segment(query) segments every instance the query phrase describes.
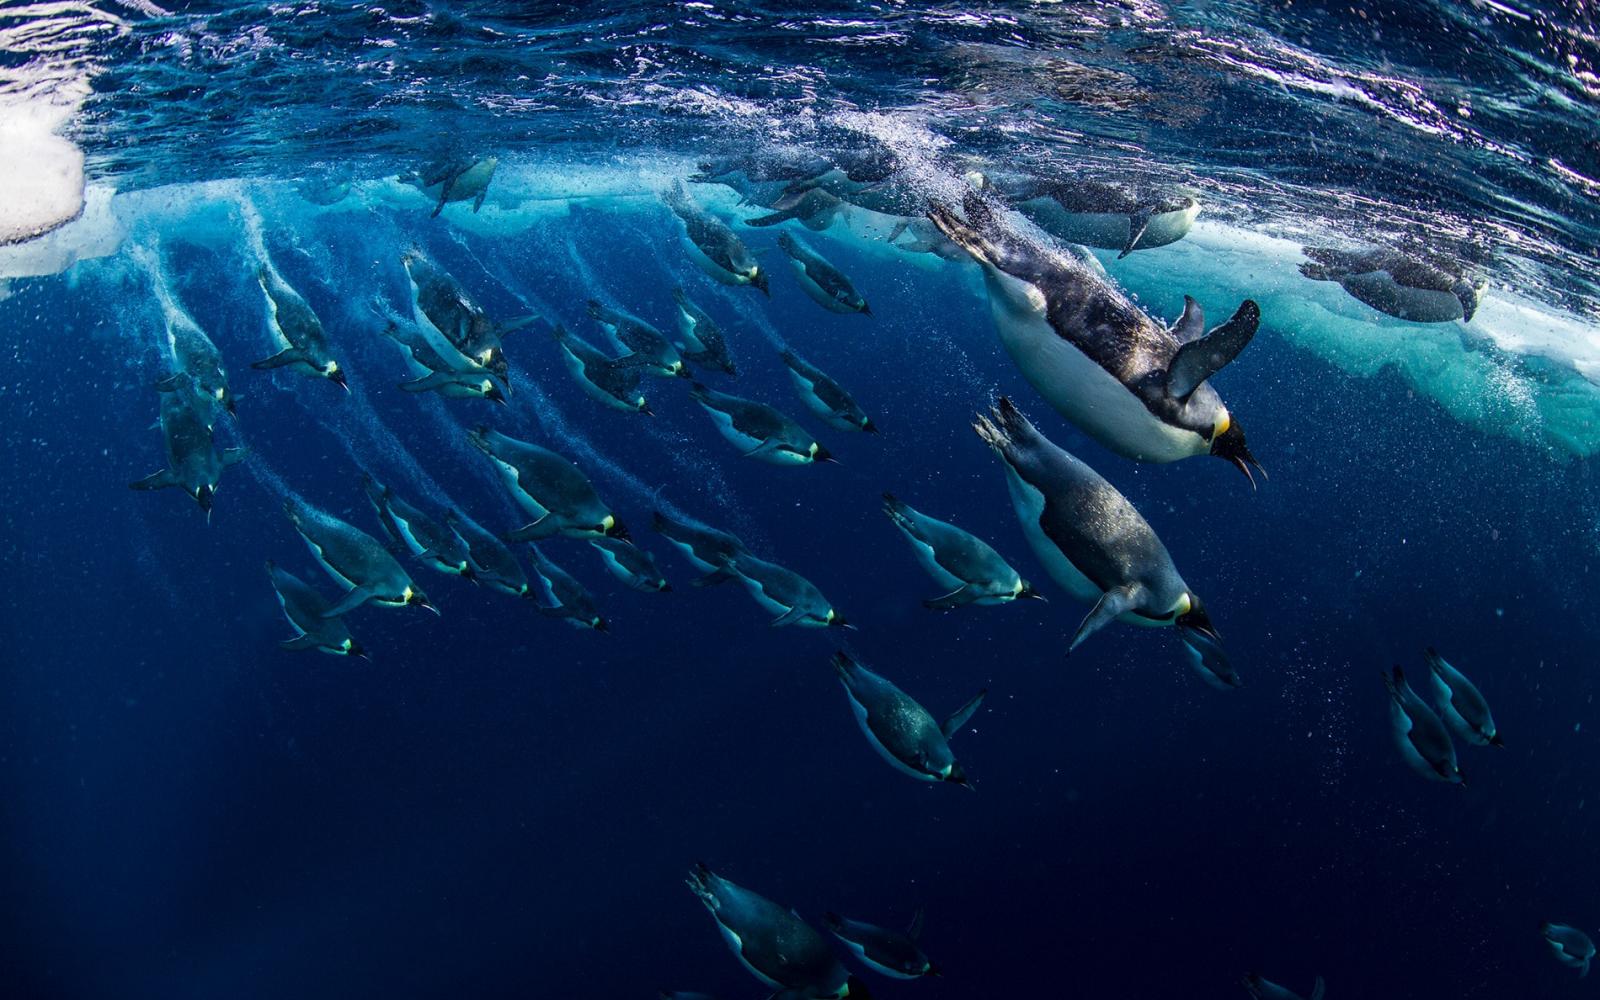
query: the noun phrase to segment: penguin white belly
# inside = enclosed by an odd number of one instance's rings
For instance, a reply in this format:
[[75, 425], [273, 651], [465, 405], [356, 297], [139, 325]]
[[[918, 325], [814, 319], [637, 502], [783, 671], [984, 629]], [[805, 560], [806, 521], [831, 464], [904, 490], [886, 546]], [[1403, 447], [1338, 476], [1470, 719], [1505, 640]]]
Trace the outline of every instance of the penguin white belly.
[[937, 560], [934, 549], [926, 543], [907, 532], [901, 531], [911, 542], [918, 562], [931, 577], [940, 585], [948, 588], [947, 592], [952, 592], [968, 585], [967, 581], [957, 577], [944, 568]]
[[703, 353], [707, 348], [703, 341], [696, 335], [697, 321], [691, 316], [680, 308], [678, 312], [678, 328], [683, 341], [682, 347], [691, 353]]
[[742, 965], [754, 976], [765, 985], [774, 989], [783, 989], [785, 985], [773, 979], [768, 975], [751, 964], [744, 955], [742, 946], [743, 942], [739, 934], [727, 926], [718, 919], [717, 924], [725, 940]]
[[1410, 735], [1413, 723], [1408, 714], [1396, 703], [1391, 700], [1391, 721], [1397, 746], [1404, 760], [1418, 774], [1426, 778], [1436, 780], [1440, 777], [1429, 762], [1420, 754], [1411, 740]]
[[317, 544], [306, 537], [307, 544], [318, 563], [335, 579], [348, 588], [355, 588], [357, 584], [333, 565], [325, 555], [323, 549]]
[[714, 261], [695, 243], [685, 235], [681, 240], [687, 254], [695, 265], [703, 272], [719, 282], [730, 285], [748, 285], [748, 279], [725, 268]]
[[730, 415], [720, 410], [706, 407], [706, 411], [710, 414], [717, 429], [724, 438], [743, 452], [748, 453], [763, 444], [764, 439], [754, 437], [741, 432], [736, 428]]
[[490, 456], [500, 470], [503, 480], [508, 490], [517, 502], [531, 516], [537, 520], [550, 512], [522, 488], [515, 467], [494, 456]]
[[935, 780], [933, 776], [909, 767], [885, 747], [871, 728], [868, 721], [868, 714], [865, 708], [847, 688], [847, 692], [853, 713], [861, 730], [866, 736], [869, 742], [881, 757], [895, 769], [918, 780], [931, 782]]
[[1041, 314], [1022, 319], [990, 290], [993, 312], [1001, 342], [1027, 380], [1052, 407], [1108, 448], [1131, 459], [1153, 462], [1169, 462], [1209, 452], [1210, 444], [1197, 433], [1160, 421], [1128, 388], [1071, 343], [1058, 335]]

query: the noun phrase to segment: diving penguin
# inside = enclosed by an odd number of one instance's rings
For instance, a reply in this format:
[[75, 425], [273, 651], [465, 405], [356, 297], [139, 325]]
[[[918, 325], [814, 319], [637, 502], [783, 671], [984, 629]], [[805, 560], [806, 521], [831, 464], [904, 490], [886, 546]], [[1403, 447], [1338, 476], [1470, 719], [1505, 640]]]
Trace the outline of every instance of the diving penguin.
[[1003, 231], [988, 205], [970, 191], [966, 201], [967, 223], [939, 205], [930, 210], [931, 221], [981, 263], [999, 339], [1026, 378], [1055, 409], [1112, 451], [1139, 461], [1166, 462], [1207, 453], [1226, 459], [1254, 482], [1250, 469], [1259, 466], [1245, 444], [1244, 434], [1208, 381], [1246, 347], [1259, 325], [1259, 308], [1248, 299], [1230, 320], [1206, 333], [1201, 306], [1188, 298], [1182, 318], [1170, 330], [1152, 320], [1125, 295], [1076, 258], [1027, 244]]
[[220, 351], [202, 329], [181, 310], [171, 309], [166, 311], [165, 319], [168, 353], [173, 372], [155, 385], [161, 392], [169, 389], [190, 390], [203, 404], [208, 427], [214, 423], [214, 411], [219, 407], [231, 415], [236, 415], [236, 401], [229, 386]]
[[279, 568], [270, 560], [265, 563], [269, 579], [286, 618], [298, 634], [293, 638], [279, 642], [282, 649], [295, 651], [313, 649], [334, 655], [369, 658], [363, 649], [355, 642], [341, 616], [328, 617], [329, 604], [320, 594], [293, 574]]
[[363, 474], [363, 487], [387, 534], [425, 564], [445, 574], [460, 576], [470, 580], [474, 578], [466, 542], [449, 526], [440, 524], [397, 496], [369, 474]]
[[656, 567], [655, 559], [649, 552], [630, 543], [613, 538], [590, 538], [590, 545], [600, 553], [607, 568], [619, 581], [634, 589], [651, 593], [669, 591], [671, 587]]
[[159, 425], [162, 432], [168, 467], [129, 485], [133, 489], [143, 491], [177, 487], [189, 494], [209, 517], [223, 470], [243, 460], [246, 453], [244, 448], [226, 448], [219, 452], [215, 446], [212, 425], [200, 408], [207, 404], [181, 385], [168, 384], [160, 393]]
[[831, 453], [794, 421], [774, 408], [765, 404], [712, 390], [696, 381], [690, 391], [691, 398], [700, 404], [712, 418], [720, 434], [740, 451], [742, 455], [778, 465], [801, 465], [834, 462]]
[[673, 290], [679, 339], [677, 346], [687, 362], [720, 371], [732, 377], [737, 375], [736, 367], [730, 356], [724, 335], [716, 322], [702, 309], [688, 298], [679, 286]]
[[1474, 684], [1430, 647], [1425, 654], [1429, 664], [1431, 685], [1439, 715], [1456, 736], [1471, 744], [1504, 747], [1486, 700]]
[[842, 652], [835, 652], [832, 663], [845, 689], [859, 726], [877, 751], [894, 768], [921, 781], [950, 783], [970, 787], [964, 769], [956, 760], [948, 741], [978, 710], [987, 692], [981, 691], [942, 723], [936, 721], [925, 708], [885, 678], [869, 670]]
[[304, 298], [269, 267], [263, 266], [258, 270], [257, 279], [267, 301], [270, 327], [279, 350], [275, 355], [251, 364], [252, 369], [263, 370], [284, 367], [302, 375], [327, 379], [349, 392], [345, 372], [331, 355], [321, 322]]
[[1020, 599], [1045, 599], [987, 543], [954, 525], [923, 514], [886, 492], [883, 496], [885, 514], [910, 542], [920, 564], [947, 593], [922, 602], [928, 608], [945, 610], [968, 605], [996, 605]]
[[[608, 624], [599, 614], [590, 594], [578, 581], [546, 557], [536, 545], [530, 545], [535, 572], [554, 603], [550, 605], [537, 604], [539, 612], [547, 617], [559, 619], [574, 627], [602, 632], [608, 631]], [[531, 591], [528, 598], [535, 599]]]
[[844, 274], [819, 254], [799, 241], [789, 232], [781, 232], [778, 238], [778, 245], [789, 257], [800, 286], [810, 298], [829, 311], [842, 314], [855, 313], [871, 316], [870, 306]]
[[[718, 577], [724, 574], [739, 579], [745, 586], [748, 593], [764, 608], [777, 616], [770, 624], [775, 627], [786, 626], [856, 628], [839, 615], [814, 584], [797, 574], [774, 563], [759, 559], [746, 552], [741, 552], [726, 559]], [[706, 582], [717, 582], [708, 578]]]
[[554, 328], [554, 337], [562, 352], [567, 367], [587, 395], [606, 406], [623, 411], [653, 415], [645, 396], [639, 390], [641, 365], [625, 360], [608, 357], [558, 324]]
[[503, 349], [503, 335], [533, 323], [536, 317], [526, 316], [501, 324], [490, 319], [484, 309], [466, 291], [454, 277], [416, 249], [403, 254], [402, 262], [410, 281], [414, 316], [420, 323], [423, 319], [443, 340], [434, 344], [447, 359], [458, 358], [451, 368], [467, 367], [483, 369], [508, 385], [509, 369]]
[[842, 430], [875, 433], [878, 429], [850, 393], [829, 376], [790, 351], [782, 351], [781, 357], [803, 403], [827, 424]]
[[445, 516], [446, 525], [466, 543], [473, 580], [481, 585], [495, 589], [514, 597], [525, 597], [529, 591], [529, 582], [522, 567], [508, 548], [494, 535], [461, 514], [451, 510]]
[[396, 560], [376, 539], [340, 519], [291, 499], [284, 504], [284, 512], [318, 561], [335, 580], [349, 589], [335, 605], [323, 612], [325, 618], [338, 617], [369, 602], [391, 607], [414, 606], [439, 613]]
[[1119, 260], [1136, 250], [1160, 247], [1176, 242], [1189, 232], [1202, 206], [1194, 198], [1184, 195], [1094, 180], [1061, 181], [1026, 173], [968, 174], [980, 189], [995, 191], [1018, 212], [1050, 234], [1067, 243], [1117, 250]]
[[622, 359], [636, 361], [644, 372], [664, 377], [681, 377], [689, 375], [680, 353], [664, 334], [649, 324], [627, 313], [604, 306], [596, 300], [587, 300], [588, 314], [616, 344], [619, 348], [631, 352]]
[[1585, 932], [1569, 925], [1547, 922], [1541, 926], [1541, 931], [1558, 961], [1565, 966], [1578, 969], [1580, 978], [1586, 976], [1596, 949], [1593, 941]]
[[1315, 281], [1337, 281], [1348, 294], [1374, 309], [1404, 320], [1425, 323], [1471, 321], [1487, 287], [1487, 281], [1468, 273], [1460, 264], [1440, 258], [1381, 248], [1355, 252], [1326, 248], [1308, 247], [1303, 250], [1310, 262], [1299, 265], [1302, 275]]
[[715, 874], [703, 864], [697, 864], [688, 876], [687, 885], [708, 909], [731, 950], [750, 973], [776, 992], [768, 1000], [810, 1000], [814, 998], [870, 1000], [869, 992], [837, 959], [822, 936], [794, 912]]
[[923, 912], [920, 908], [915, 912], [907, 930], [901, 932], [842, 917], [830, 912], [824, 918], [825, 925], [866, 966], [888, 977], [905, 980], [942, 975], [918, 944], [923, 926]]
[[485, 369], [469, 364], [457, 354], [458, 362], [455, 366], [439, 353], [417, 324], [389, 322], [383, 334], [407, 351], [409, 368], [415, 377], [398, 385], [404, 391], [416, 393], [432, 391], [447, 398], [484, 399], [507, 406], [506, 396], [498, 383]]
[[[1302, 1000], [1299, 996], [1286, 988], [1263, 978], [1258, 973], [1250, 973], [1243, 978], [1243, 985], [1247, 992], [1256, 1000]], [[1325, 992], [1325, 984], [1321, 976], [1317, 976], [1308, 1000], [1324, 1000]]]
[[1392, 674], [1384, 673], [1382, 677], [1390, 698], [1390, 715], [1392, 732], [1401, 754], [1412, 770], [1426, 778], [1455, 785], [1463, 785], [1463, 778], [1457, 763], [1456, 752], [1444, 723], [1408, 685], [1399, 666], [1394, 666]]
[[552, 451], [481, 426], [468, 433], [469, 441], [495, 463], [512, 498], [535, 520], [505, 536], [508, 541], [527, 541], [559, 535], [576, 538], [607, 536], [627, 540], [628, 531], [603, 502], [586, 476], [568, 459]]
[[725, 570], [729, 562], [738, 556], [748, 554], [740, 539], [728, 533], [700, 525], [674, 520], [657, 511], [653, 515], [654, 529], [681, 551], [687, 560], [706, 575], [693, 583], [698, 586], [722, 583], [735, 577]]
[[400, 176], [399, 181], [416, 187], [423, 192], [438, 199], [430, 217], [438, 217], [447, 203], [471, 201], [474, 215], [479, 212], [498, 164], [498, 158], [492, 156], [480, 159], [449, 157], [439, 160], [422, 169]]
[[1200, 600], [1179, 575], [1163, 543], [1128, 500], [1087, 465], [1046, 439], [1007, 399], [1003, 397], [989, 416], [979, 415], [973, 428], [1005, 463], [1009, 492], [1026, 538], [1054, 580], [1075, 597], [1095, 605], [1074, 636], [1068, 652], [1113, 619], [1146, 626], [1175, 626], [1180, 634], [1216, 644], [1221, 641]]
[[663, 201], [685, 227], [685, 246], [697, 267], [716, 280], [731, 285], [750, 285], [770, 296], [768, 278], [751, 251], [727, 225], [695, 203], [687, 194], [680, 181], [663, 195]]

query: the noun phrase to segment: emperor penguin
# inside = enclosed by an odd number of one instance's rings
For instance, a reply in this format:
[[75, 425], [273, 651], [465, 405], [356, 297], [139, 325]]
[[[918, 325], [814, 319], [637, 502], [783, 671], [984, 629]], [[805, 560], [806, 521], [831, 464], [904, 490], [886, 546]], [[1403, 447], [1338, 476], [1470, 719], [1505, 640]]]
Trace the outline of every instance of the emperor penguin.
[[193, 320], [180, 310], [169, 310], [165, 316], [168, 352], [172, 373], [155, 385], [158, 390], [165, 391], [169, 389], [190, 391], [203, 406], [208, 426], [213, 424], [216, 409], [236, 416], [236, 398], [230, 389], [221, 353], [209, 337]]
[[333, 655], [369, 658], [364, 650], [356, 643], [342, 618], [325, 616], [330, 606], [322, 596], [296, 576], [278, 567], [270, 560], [265, 564], [269, 579], [285, 616], [298, 635], [279, 644], [285, 650], [297, 651], [313, 649]]
[[785, 350], [779, 355], [789, 372], [801, 401], [815, 414], [827, 424], [841, 430], [875, 433], [878, 429], [852, 395], [830, 377], [792, 352]]
[[623, 524], [603, 502], [586, 476], [568, 459], [550, 450], [508, 436], [483, 425], [468, 433], [469, 441], [489, 458], [500, 471], [507, 491], [534, 520], [505, 536], [508, 541], [529, 541], [559, 535], [576, 538], [609, 537], [628, 540], [628, 532]]
[[479, 584], [515, 597], [526, 597], [529, 591], [529, 583], [525, 571], [507, 546], [493, 534], [458, 512], [450, 511], [445, 514], [445, 524], [460, 537], [466, 545], [473, 580]]
[[441, 524], [399, 497], [369, 474], [363, 474], [363, 487], [378, 516], [380, 522], [388, 536], [425, 564], [440, 572], [473, 580], [474, 576], [466, 542], [448, 525]]
[[416, 187], [424, 193], [438, 199], [430, 217], [438, 217], [448, 203], [472, 201], [472, 213], [477, 214], [481, 208], [499, 162], [496, 156], [477, 159], [466, 157], [447, 157], [436, 161], [420, 170], [400, 176], [400, 181]]
[[914, 914], [907, 930], [902, 932], [843, 917], [830, 912], [825, 917], [825, 925], [864, 965], [888, 977], [905, 980], [942, 975], [939, 970], [928, 958], [919, 944], [923, 926], [923, 910], [919, 908]]
[[1165, 547], [1145, 519], [1120, 492], [1081, 461], [1047, 440], [1007, 398], [1002, 397], [989, 416], [978, 415], [974, 429], [1004, 463], [1012, 502], [1029, 543], [1053, 579], [1077, 599], [1095, 604], [1074, 637], [1069, 651], [1113, 620], [1148, 626], [1175, 626], [1182, 637], [1193, 635], [1220, 648], [1220, 638], [1200, 600], [1179, 575]]
[[663, 196], [663, 200], [685, 228], [685, 246], [696, 266], [715, 280], [732, 285], [749, 285], [770, 296], [768, 277], [750, 250], [724, 222], [695, 203], [687, 194], [680, 181], [675, 183]]
[[1409, 686], [1400, 667], [1395, 665], [1392, 672], [1381, 675], [1390, 698], [1390, 717], [1393, 736], [1403, 758], [1412, 770], [1426, 778], [1454, 785], [1465, 784], [1457, 762], [1456, 752], [1445, 724]]
[[943, 782], [970, 787], [965, 771], [955, 758], [948, 741], [977, 712], [987, 692], [981, 691], [941, 723], [937, 721], [923, 706], [886, 679], [868, 669], [843, 652], [836, 652], [831, 661], [844, 688], [859, 726], [878, 753], [895, 769], [921, 781]]
[[200, 408], [206, 405], [183, 387], [170, 384], [160, 392], [159, 426], [162, 432], [168, 467], [129, 485], [132, 489], [144, 491], [178, 487], [192, 497], [209, 518], [214, 498], [223, 470], [243, 460], [247, 454], [243, 448], [216, 449], [212, 425]]
[[828, 311], [844, 314], [856, 313], [871, 316], [870, 305], [842, 272], [814, 250], [803, 244], [788, 232], [781, 232], [778, 238], [778, 245], [789, 258], [800, 286], [807, 295]]
[[631, 588], [649, 593], [665, 592], [672, 588], [657, 568], [654, 556], [647, 551], [632, 544], [613, 538], [594, 538], [588, 543], [599, 552], [608, 570], [620, 581]]
[[414, 316], [443, 338], [434, 343], [446, 357], [455, 359], [452, 367], [474, 368], [490, 373], [508, 387], [509, 369], [503, 347], [503, 335], [533, 323], [537, 317], [525, 316], [502, 324], [490, 319], [484, 309], [466, 291], [455, 278], [417, 249], [403, 255], [402, 262], [410, 280]]
[[[547, 558], [536, 545], [530, 545], [534, 570], [554, 604], [550, 605], [538, 604], [539, 612], [547, 617], [560, 619], [575, 628], [606, 632], [609, 626], [599, 613], [589, 592], [573, 577]], [[537, 601], [530, 591], [529, 599]]]
[[341, 599], [322, 614], [326, 618], [338, 617], [369, 602], [392, 607], [413, 606], [439, 613], [396, 560], [376, 539], [330, 514], [291, 500], [284, 504], [285, 514], [317, 560], [334, 579], [348, 589]]
[[496, 380], [484, 369], [468, 364], [457, 353], [458, 362], [453, 364], [439, 353], [416, 324], [390, 322], [383, 333], [407, 351], [407, 364], [414, 378], [399, 384], [402, 390], [415, 393], [431, 391], [447, 398], [483, 399], [502, 405], [507, 405], [506, 395]]
[[658, 511], [653, 513], [653, 525], [656, 531], [682, 552], [685, 558], [706, 576], [694, 581], [696, 587], [725, 582], [735, 578], [726, 568], [730, 561], [747, 553], [745, 546], [738, 538], [726, 532], [700, 525], [672, 519]]
[[737, 376], [737, 369], [730, 355], [726, 340], [718, 324], [701, 308], [689, 299], [681, 287], [676, 287], [673, 293], [679, 337], [678, 346], [685, 360], [693, 364], [719, 371], [731, 377]]
[[1170, 329], [1151, 319], [1123, 293], [1075, 257], [1026, 243], [1003, 230], [987, 203], [970, 191], [965, 204], [967, 222], [939, 205], [929, 211], [933, 223], [981, 264], [999, 339], [1027, 380], [1056, 410], [1110, 450], [1137, 461], [1168, 462], [1206, 453], [1228, 460], [1254, 483], [1251, 467], [1259, 468], [1241, 430], [1208, 380], [1239, 354], [1254, 336], [1259, 320], [1259, 307], [1247, 300], [1230, 320], [1207, 332], [1200, 304], [1188, 298], [1182, 318]]
[[[1264, 978], [1255, 972], [1244, 976], [1243, 985], [1247, 992], [1256, 1000], [1301, 1000], [1299, 995], [1280, 985]], [[1307, 1000], [1324, 1000], [1325, 992], [1325, 982], [1319, 975], [1315, 980], [1312, 990]]]
[[644, 372], [663, 377], [687, 377], [689, 373], [678, 350], [663, 333], [651, 325], [627, 313], [604, 306], [597, 300], [587, 300], [588, 314], [620, 349], [630, 352], [622, 359], [636, 361]]
[[279, 351], [272, 356], [253, 363], [251, 367], [257, 370], [284, 368], [306, 376], [327, 379], [349, 392], [345, 372], [331, 354], [321, 322], [304, 298], [290, 286], [270, 267], [264, 266], [258, 270], [257, 279], [266, 299], [269, 315], [269, 325]]
[[701, 383], [694, 382], [689, 395], [711, 416], [720, 434], [745, 456], [778, 465], [805, 465], [834, 462], [832, 455], [799, 424], [769, 405], [709, 389]]
[[747, 219], [744, 224], [754, 227], [770, 227], [792, 219], [796, 220], [813, 232], [825, 231], [839, 218], [849, 213], [850, 205], [845, 200], [822, 188], [814, 187], [798, 190], [789, 190], [784, 192], [768, 206], [775, 210], [768, 214]]
[[1487, 281], [1466, 271], [1460, 264], [1442, 258], [1382, 248], [1362, 251], [1348, 251], [1310, 246], [1303, 251], [1310, 261], [1300, 265], [1301, 274], [1313, 280], [1337, 282], [1348, 294], [1372, 308], [1401, 319], [1424, 323], [1460, 321], [1470, 322], [1486, 290]]
[[962, 529], [918, 511], [889, 493], [884, 493], [884, 512], [910, 543], [920, 564], [947, 593], [923, 602], [926, 608], [945, 610], [970, 605], [998, 605], [1020, 599], [1045, 599], [987, 543]]
[[554, 328], [554, 337], [563, 354], [566, 366], [586, 395], [610, 408], [653, 416], [646, 397], [639, 391], [641, 366], [624, 359], [610, 358], [558, 324]]
[[1471, 680], [1442, 658], [1431, 646], [1425, 653], [1429, 665], [1432, 693], [1440, 716], [1454, 735], [1471, 745], [1504, 747], [1486, 700]]
[[1541, 931], [1557, 960], [1566, 967], [1578, 969], [1579, 978], [1586, 976], [1596, 950], [1594, 942], [1586, 933], [1573, 926], [1548, 922], [1541, 925]]
[[794, 912], [713, 873], [707, 866], [698, 863], [690, 872], [687, 883], [712, 916], [730, 949], [748, 971], [774, 992], [771, 1000], [870, 1000], [868, 989], [844, 968], [821, 935]]
[[966, 178], [978, 188], [997, 192], [1009, 205], [1051, 235], [1067, 243], [1116, 250], [1120, 260], [1134, 251], [1164, 246], [1178, 241], [1189, 232], [1202, 207], [1198, 201], [1188, 195], [1095, 180], [1059, 180], [1023, 173], [972, 173]]
[[832, 606], [816, 586], [798, 574], [774, 563], [759, 559], [745, 551], [727, 558], [720, 572], [740, 580], [759, 605], [777, 616], [770, 624], [775, 627], [791, 625], [820, 628], [828, 627], [854, 629]]

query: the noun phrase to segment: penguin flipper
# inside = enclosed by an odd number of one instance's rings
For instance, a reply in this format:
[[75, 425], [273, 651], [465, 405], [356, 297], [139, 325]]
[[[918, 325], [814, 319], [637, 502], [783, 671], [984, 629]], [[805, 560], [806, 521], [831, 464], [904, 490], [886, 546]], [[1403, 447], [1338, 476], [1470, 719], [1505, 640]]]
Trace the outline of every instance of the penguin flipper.
[[1323, 979], [1319, 974], [1316, 978], [1313, 988], [1308, 1000], [1324, 1000], [1325, 994], [1325, 984]]
[[944, 721], [941, 725], [941, 731], [947, 740], [953, 736], [959, 729], [969, 721], [981, 705], [988, 692], [985, 688]]
[[950, 593], [934, 598], [922, 601], [925, 608], [937, 610], [947, 610], [966, 605], [976, 599], [977, 593], [971, 585], [967, 584]]
[[167, 392], [176, 391], [183, 388], [189, 377], [183, 373], [174, 373], [154, 383], [153, 387], [159, 392]]
[[502, 324], [497, 324], [495, 328], [496, 333], [502, 336], [525, 328], [537, 322], [540, 317], [534, 313], [517, 317]]
[[374, 596], [370, 590], [360, 587], [354, 587], [338, 602], [320, 615], [323, 619], [337, 618], [361, 606]]
[[789, 625], [799, 621], [804, 616], [804, 612], [798, 607], [791, 607], [790, 609], [779, 616], [769, 624], [773, 627], [779, 627]]
[[131, 489], [145, 491], [156, 490], [178, 486], [177, 480], [171, 470], [163, 470], [129, 484]]
[[300, 651], [317, 648], [318, 642], [317, 637], [309, 633], [298, 636], [292, 639], [284, 640], [279, 643], [280, 648], [289, 651]]
[[248, 455], [248, 449], [244, 447], [230, 447], [223, 450], [221, 454], [221, 460], [224, 468], [229, 467], [243, 461]]
[[456, 381], [458, 377], [454, 372], [432, 372], [431, 374], [415, 379], [403, 381], [398, 385], [401, 390], [414, 393], [432, 390]]
[[780, 449], [780, 444], [771, 439], [763, 440], [763, 441], [755, 447], [743, 453], [741, 457], [751, 458]]
[[1117, 256], [1119, 260], [1127, 257], [1133, 251], [1145, 232], [1153, 214], [1152, 209], [1148, 207], [1144, 207], [1129, 215], [1129, 236], [1126, 243]]
[[1137, 590], [1135, 586], [1130, 585], [1105, 592], [1081, 624], [1069, 647], [1069, 654], [1091, 635], [1134, 607], [1137, 602]]
[[1230, 319], [1201, 337], [1184, 344], [1174, 357], [1168, 370], [1167, 385], [1169, 395], [1176, 399], [1187, 399], [1197, 387], [1234, 360], [1253, 338], [1259, 325], [1260, 309], [1254, 301], [1246, 300]]
[[253, 362], [250, 367], [256, 370], [267, 370], [282, 367], [301, 362], [310, 363], [305, 352], [296, 348], [288, 348], [268, 358]]
[[474, 200], [472, 210], [474, 214], [478, 214], [486, 198], [488, 188], [487, 184], [478, 194]]
[[1181, 345], [1201, 338], [1204, 334], [1204, 309], [1191, 297], [1185, 294], [1184, 299], [1185, 308], [1180, 318], [1172, 327], [1171, 331]]
[[512, 531], [504, 536], [505, 540], [512, 542], [533, 541], [551, 537], [559, 531], [560, 525], [549, 513], [537, 520]]

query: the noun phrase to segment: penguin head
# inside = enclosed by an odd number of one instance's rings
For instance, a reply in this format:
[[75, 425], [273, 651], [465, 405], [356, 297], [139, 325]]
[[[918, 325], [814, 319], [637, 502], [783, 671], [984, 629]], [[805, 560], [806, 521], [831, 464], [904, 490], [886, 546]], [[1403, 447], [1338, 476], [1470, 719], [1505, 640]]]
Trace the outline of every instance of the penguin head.
[[1455, 760], [1447, 759], [1448, 760], [1434, 761], [1430, 762], [1433, 768], [1440, 778], [1447, 783], [1464, 787], [1466, 785], [1462, 771]]
[[436, 614], [441, 614], [438, 610], [428, 599], [423, 591], [408, 585], [402, 593], [405, 605], [423, 608]]
[[350, 638], [346, 638], [340, 645], [344, 655], [370, 661], [370, 657], [363, 647]]
[[336, 361], [330, 360], [323, 368], [323, 376], [349, 392], [347, 377]]
[[959, 762], [952, 762], [940, 771], [941, 780], [971, 790], [973, 786], [968, 778], [964, 769]]
[[852, 974], [847, 977], [846, 984], [838, 996], [843, 1000], [847, 998], [851, 1000], [872, 1000], [871, 993], [862, 981], [856, 976]]
[[764, 294], [770, 297], [770, 292], [768, 275], [764, 269], [758, 265], [751, 268], [748, 279], [750, 284], [758, 289]]
[[824, 463], [837, 464], [837, 461], [827, 449], [817, 442], [812, 442], [807, 451], [812, 462], [817, 463]]
[[236, 398], [225, 385], [215, 390], [215, 396], [217, 400], [224, 408], [230, 416], [236, 416]]
[[840, 628], [854, 631], [857, 627], [848, 622], [833, 609], [831, 607], [822, 618], [827, 627]]
[[645, 415], [654, 417], [656, 413], [649, 407], [646, 397], [640, 396], [633, 401], [634, 408], [639, 412]]
[[456, 565], [456, 573], [463, 579], [473, 582], [477, 582], [476, 576], [475, 572], [467, 561], [463, 560]]
[[1243, 473], [1254, 487], [1255, 483], [1252, 467], [1265, 477], [1265, 471], [1247, 446], [1244, 433], [1237, 423], [1223, 410], [1220, 424], [1210, 442], [1210, 454], [1228, 461]]
[[598, 533], [604, 536], [626, 542], [631, 542], [631, 535], [625, 525], [612, 514], [608, 513], [596, 527]]
[[491, 379], [483, 379], [479, 386], [483, 398], [497, 403], [501, 405], [508, 405], [504, 392]]
[[869, 433], [878, 433], [879, 429], [869, 417], [863, 416], [858, 427], [862, 432]]
[[1179, 611], [1174, 620], [1174, 624], [1186, 639], [1192, 637], [1200, 639], [1212, 644], [1220, 644], [1220, 634], [1212, 623], [1199, 596], [1191, 591], [1185, 591], [1179, 602]]
[[1037, 600], [1043, 602], [1048, 603], [1048, 599], [1042, 594], [1027, 580], [1019, 578], [1018, 588], [1015, 594], [1015, 599], [1024, 599]]
[[597, 615], [590, 619], [588, 623], [591, 628], [598, 632], [609, 632], [609, 626], [605, 619]]
[[924, 959], [922, 968], [919, 974], [925, 977], [943, 977], [942, 970], [934, 963], [928, 960]]

